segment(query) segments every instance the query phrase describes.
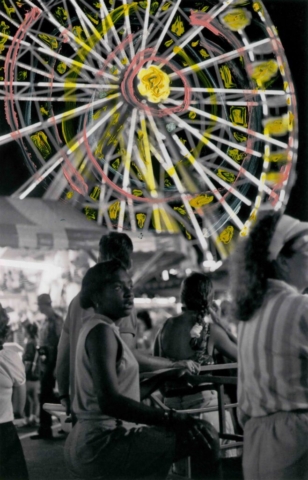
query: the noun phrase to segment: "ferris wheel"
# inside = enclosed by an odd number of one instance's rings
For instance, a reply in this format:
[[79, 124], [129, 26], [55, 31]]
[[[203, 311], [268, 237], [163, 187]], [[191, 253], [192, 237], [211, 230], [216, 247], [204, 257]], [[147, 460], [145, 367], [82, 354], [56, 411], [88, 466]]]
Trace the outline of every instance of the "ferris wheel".
[[13, 141], [18, 142], [32, 177], [15, 194], [21, 199], [26, 198], [42, 181], [45, 186], [45, 198], [66, 201], [83, 210], [87, 217], [112, 229], [180, 233], [224, 259], [231, 250], [239, 235], [245, 236], [264, 202], [277, 211], [284, 208], [292, 185], [297, 146], [297, 117], [294, 87], [282, 45], [277, 32], [261, 1], [241, 0], [206, 0], [190, 2], [183, 0], [108, 1], [98, 0], [3, 0], [0, 9], [0, 89], [10, 133], [0, 135], [0, 145]]

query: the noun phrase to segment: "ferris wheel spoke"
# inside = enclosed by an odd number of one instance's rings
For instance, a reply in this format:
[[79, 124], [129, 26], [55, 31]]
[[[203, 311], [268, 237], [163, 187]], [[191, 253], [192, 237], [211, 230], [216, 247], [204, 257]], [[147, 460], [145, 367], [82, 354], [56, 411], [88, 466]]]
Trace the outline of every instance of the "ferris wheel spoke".
[[[32, 86], [38, 88], [46, 88], [46, 89], [51, 87], [55, 90], [59, 89], [60, 92], [65, 88], [72, 88], [88, 90], [94, 90], [98, 89], [105, 90], [111, 90], [120, 88], [118, 84], [108, 84], [92, 83], [70, 82], [69, 81], [61, 82], [56, 81], [50, 82], [41, 82], [19, 81], [13, 81], [9, 83], [13, 86], [28, 87]], [[4, 85], [8, 82], [0, 81], [0, 86]]]
[[[43, 58], [39, 54], [37, 50], [33, 49], [33, 45], [29, 42], [23, 41], [22, 40], [17, 43], [26, 47], [31, 53], [36, 60], [41, 64], [43, 68], [36, 68], [30, 64], [23, 63], [19, 60], [15, 60], [6, 56], [7, 57], [0, 56], [0, 59], [5, 61], [7, 65], [11, 64], [15, 67], [19, 67], [25, 70], [43, 75], [53, 79], [61, 77], [57, 76], [53, 68], [45, 62]], [[0, 33], [0, 37], [6, 38], [14, 42], [14, 37], [6, 35]], [[51, 74], [45, 74], [44, 70], [48, 70]], [[21, 54], [19, 58], [23, 57]], [[10, 81], [10, 84], [14, 83]], [[22, 53], [27, 53], [26, 51]]]
[[[104, 0], [100, 0], [101, 10], [104, 16], [103, 20], [105, 21], [109, 28], [117, 45], [121, 45], [121, 41], [116, 30], [115, 26], [109, 13]], [[129, 62], [129, 60], [124, 49], [120, 50], [122, 58], [123, 59], [127, 62]]]
[[[87, 84], [78, 84], [66, 82], [65, 83], [51, 82], [38, 82], [34, 85], [32, 82], [14, 81], [0, 81], [0, 86], [7, 87], [0, 92], [5, 96], [7, 95], [7, 89], [8, 85], [10, 88], [15, 87], [14, 100], [22, 100], [27, 95], [31, 95], [28, 100], [35, 102], [40, 97], [44, 95], [49, 97], [55, 94], [54, 101], [64, 101], [68, 100], [68, 93], [64, 96], [57, 95], [58, 93], [62, 94], [64, 86], [66, 88], [79, 89], [78, 96], [78, 103], [86, 101], [90, 102], [93, 98], [93, 85]], [[97, 84], [95, 88], [108, 93], [118, 90], [119, 86], [108, 84], [103, 85]], [[76, 101], [76, 95], [73, 95], [72, 101]]]
[[[15, 62], [13, 62], [13, 60], [7, 58], [0, 55], [0, 60], [4, 60], [5, 61], [9, 64], [10, 63], [14, 63], [14, 65], [19, 67], [24, 70], [32, 72], [44, 77], [50, 78], [52, 81], [55, 77], [53, 73], [48, 73], [48, 72], [38, 68], [33, 67], [30, 65], [19, 61]], [[10, 82], [11, 85], [14, 82]]]
[[209, 178], [207, 178], [207, 182], [210, 189], [220, 204], [224, 209], [230, 218], [233, 223], [234, 223], [241, 231], [244, 225], [243, 223], [235, 212], [220, 193], [212, 182]]
[[111, 222], [108, 216], [109, 215], [105, 215], [107, 200], [106, 200], [108, 192], [108, 186], [104, 178], [105, 175], [105, 179], [108, 176], [109, 162], [105, 161], [103, 168], [103, 170], [104, 176], [102, 177], [101, 184], [101, 190], [99, 200], [98, 216], [97, 218], [99, 225], [102, 225], [103, 219], [104, 218], [106, 218], [106, 222], [108, 226], [110, 222], [111, 228], [112, 228]]
[[101, 99], [97, 100], [92, 103], [75, 108], [49, 118], [43, 122], [37, 122], [31, 125], [26, 126], [4, 135], [0, 136], [0, 145], [2, 145], [16, 139], [19, 139], [31, 134], [41, 129], [44, 129], [57, 124], [65, 120], [71, 119], [76, 117], [90, 110], [90, 108], [95, 107], [99, 108], [101, 106], [120, 96], [120, 94], [115, 94], [105, 99]]
[[9, 9], [11, 9], [12, 13], [14, 13], [17, 17], [19, 20], [21, 24], [23, 20], [23, 18], [18, 9], [17, 7], [16, 9], [16, 3], [12, 0], [7, 0], [6, 4], [8, 4], [10, 5]]
[[[178, 49], [182, 49], [195, 37], [201, 33], [204, 27], [203, 24], [202, 26], [196, 27], [192, 27], [190, 31], [185, 35], [182, 37], [181, 41], [178, 46], [177, 44]], [[206, 22], [209, 23], [228, 7], [233, 1], [234, 0], [227, 0], [219, 7], [216, 6], [212, 8], [209, 12], [206, 12]], [[176, 53], [173, 48], [173, 50], [166, 58], [167, 61], [171, 60], [176, 54]]]
[[[70, 1], [76, 9], [77, 10], [79, 19], [86, 23], [88, 27], [92, 32], [95, 36], [98, 41], [98, 44], [101, 44], [108, 53], [109, 53], [113, 52], [109, 44], [103, 39], [101, 35], [92, 23], [84, 13], [81, 9], [78, 4], [75, 0], [70, 0]], [[118, 66], [121, 70], [125, 67], [124, 66], [118, 58], [119, 57], [115, 57], [114, 59]], [[127, 17], [127, 15], [124, 16]]]
[[180, 230], [178, 226], [174, 220], [173, 216], [169, 214], [167, 207], [165, 204], [160, 203], [159, 206], [156, 204], [153, 205], [153, 218], [155, 227], [157, 232], [160, 233], [166, 230], [170, 233], [176, 233]]
[[[35, 95], [37, 96], [28, 96], [16, 94], [14, 96], [14, 101], [29, 102], [33, 103], [34, 105], [36, 101], [45, 102], [49, 102], [60, 103], [73, 102], [76, 100], [76, 96], [68, 97], [70, 96], [61, 97], [43, 96]], [[85, 98], [79, 97], [78, 99], [78, 103], [87, 103], [87, 104], [91, 101], [91, 97], [87, 97]], [[7, 96], [4, 92], [3, 95], [0, 94], [0, 100], [7, 100]]]
[[[203, 27], [199, 27], [195, 28], [192, 28], [186, 35], [181, 38], [181, 40], [178, 45], [176, 45], [177, 49], [174, 49], [174, 45], [172, 51], [167, 57], [166, 55], [166, 61], [169, 62], [177, 53], [179, 51], [182, 49], [191, 41], [198, 35], [200, 34], [203, 29]], [[177, 75], [175, 73], [173, 74], [169, 74], [170, 79]], [[181, 72], [183, 71], [182, 69]]]
[[[63, 62], [63, 63], [67, 63], [72, 67], [77, 67], [81, 72], [85, 71], [86, 72], [90, 72], [95, 75], [96, 73], [97, 75], [97, 68], [85, 64], [71, 58], [66, 57], [62, 55], [57, 52], [40, 47], [38, 47], [37, 50], [42, 53], [47, 54], [56, 59]], [[120, 79], [117, 76], [104, 72], [104, 76], [114, 81], [118, 81]], [[100, 60], [102, 60], [102, 57], [100, 57]]]
[[83, 31], [87, 38], [88, 39], [89, 39], [91, 35], [90, 30], [100, 41], [100, 36], [97, 30], [89, 19], [84, 13], [75, 0], [70, 0], [70, 2], [73, 6], [81, 24]]
[[148, 30], [148, 34], [147, 43], [152, 49], [152, 42], [156, 42], [155, 36], [160, 33], [162, 28], [164, 28], [165, 23], [164, 21], [167, 16], [168, 19], [168, 14], [169, 10], [166, 12], [163, 11], [163, 8], [166, 3], [168, 3], [167, 0], [163, 0], [160, 5], [155, 14], [151, 18], [152, 22], [150, 24]]
[[254, 184], [263, 189], [266, 193], [270, 195], [273, 193], [271, 189], [265, 185], [260, 180], [238, 164], [220, 149], [213, 144], [213, 143], [206, 138], [197, 130], [193, 128], [184, 121], [176, 116], [174, 113], [169, 116], [174, 119], [182, 128], [186, 128], [188, 130], [209, 148], [218, 154], [222, 158], [228, 162], [232, 166]]
[[[118, 101], [118, 103], [113, 107], [100, 119], [95, 124], [95, 125], [90, 128], [85, 132], [84, 132], [82, 136], [69, 147], [66, 154], [70, 155], [82, 145], [86, 142], [88, 143], [89, 138], [102, 126], [123, 106], [123, 101]], [[98, 163], [94, 157], [92, 156], [91, 160], [94, 165], [94, 166], [98, 166]]]
[[[45, 12], [48, 20], [58, 29], [65, 39], [70, 40], [69, 44], [78, 55], [78, 48], [80, 47], [87, 52], [87, 54], [102, 63], [106, 61], [106, 58], [94, 50], [92, 44], [89, 45], [84, 41], [68, 29], [64, 27], [58, 21], [47, 8], [45, 4], [41, 0], [37, 0], [42, 7], [41, 12]], [[39, 41], [35, 35], [28, 33], [31, 39], [35, 41], [38, 45], [43, 45], [43, 48], [47, 46], [44, 43]], [[89, 65], [85, 68], [94, 73], [97, 70]], [[25, 0], [25, 2], [34, 8], [38, 8], [29, 0]], [[96, 37], [97, 41], [101, 38], [98, 31]], [[54, 52], [51, 48], [51, 56], [54, 56]], [[69, 59], [69, 63], [74, 62], [72, 59]], [[78, 66], [75, 62], [73, 65]], [[111, 49], [109, 46], [109, 52]], [[64, 62], [65, 56], [63, 60]], [[109, 74], [105, 74], [108, 76]]]
[[[153, 168], [150, 151], [150, 141], [144, 112], [140, 110], [139, 115], [139, 119], [141, 131], [142, 136], [140, 141], [142, 145], [144, 158], [143, 162], [143, 166], [142, 168], [144, 172], [145, 176], [145, 180], [148, 186], [150, 193], [153, 198], [157, 198], [157, 188]], [[140, 165], [140, 159], [139, 162]]]
[[[38, 45], [44, 48], [48, 47], [44, 42], [39, 39], [39, 32], [31, 28], [31, 24], [27, 21], [23, 20], [22, 24], [20, 25], [13, 19], [7, 15], [2, 11], [0, 11], [0, 16], [6, 20], [16, 28], [18, 36], [18, 45], [24, 45], [31, 46], [33, 49], [33, 44], [22, 39], [26, 36], [30, 38], [34, 44]], [[40, 9], [28, 0], [24, 0], [33, 8], [33, 12], [37, 12], [38, 9], [41, 14], [42, 10]], [[15, 41], [14, 36], [9, 38]], [[35, 22], [35, 19], [32, 19], [32, 24]], [[73, 45], [75, 46], [75, 52], [77, 49], [77, 45]], [[1, 36], [5, 36], [1, 33], [0, 34]]]
[[[262, 40], [254, 42], [250, 44], [212, 58], [207, 59], [201, 62], [172, 73], [168, 75], [171, 79], [176, 78], [179, 74], [187, 74], [194, 73], [197, 69], [201, 70], [209, 67], [215, 64], [219, 64], [233, 59], [241, 56], [243, 52], [256, 48], [271, 42], [272, 41], [267, 38]], [[172, 52], [172, 58], [176, 53], [177, 52]], [[181, 44], [178, 48], [183, 48]]]
[[[127, 32], [126, 31], [126, 36], [130, 37], [132, 34], [131, 22], [130, 21], [129, 15], [125, 15], [125, 24]], [[135, 55], [135, 51], [133, 42], [131, 41], [129, 44], [130, 60], [132, 61]], [[127, 0], [123, 0], [123, 4], [127, 7]]]
[[222, 260], [225, 260], [228, 256], [228, 251], [224, 244], [220, 241], [219, 236], [217, 233], [214, 222], [211, 218], [207, 217], [204, 219], [205, 227], [205, 236], [213, 238], [213, 243], [219, 254]]
[[[150, 123], [155, 133], [157, 141], [164, 156], [166, 162], [167, 168], [169, 167], [168, 173], [174, 181], [176, 185], [179, 192], [184, 192], [184, 189], [178, 177], [175, 169], [169, 156], [159, 133], [156, 127], [154, 122], [153, 117], [149, 117]], [[243, 227], [243, 223], [240, 220], [234, 213], [232, 209], [224, 199], [215, 186], [207, 176], [203, 173], [201, 169], [195, 166], [197, 169], [198, 173], [201, 174], [202, 178], [208, 186], [229, 215], [237, 226], [241, 229]], [[192, 222], [194, 226], [200, 241], [201, 241], [201, 237], [204, 238], [202, 232], [191, 207], [185, 195], [181, 195], [183, 201], [186, 209]], [[180, 140], [178, 136], [172, 137], [175, 139], [180, 149], [186, 150], [185, 155], [186, 157], [190, 155], [189, 151], [185, 147]], [[169, 165], [172, 165], [172, 171], [170, 171]], [[195, 161], [192, 163], [195, 165]]]
[[65, 158], [61, 157], [58, 159], [53, 161], [52, 165], [50, 166], [41, 173], [39, 177], [34, 180], [33, 181], [23, 192], [18, 195], [18, 198], [21, 200], [25, 199], [34, 189], [52, 173], [57, 167], [63, 163], [64, 159]]
[[[260, 106], [262, 105], [262, 101], [251, 101], [239, 100], [227, 101], [222, 99], [220, 100], [215, 99], [215, 105], [239, 106], [255, 107]], [[213, 105], [213, 100], [210, 96], [209, 98], [203, 99], [196, 99], [191, 101], [189, 105], [209, 105], [209, 106]]]
[[[196, 234], [202, 248], [205, 249], [208, 247], [207, 241], [205, 239], [200, 226], [193, 210], [190, 204], [188, 198], [191, 197], [184, 193], [184, 188], [182, 185], [174, 167], [172, 167], [172, 173], [170, 170], [168, 163], [164, 165], [164, 166], [168, 173], [174, 181], [178, 188], [178, 190], [181, 194], [181, 198], [185, 207], [186, 211], [194, 229], [194, 233]], [[161, 163], [164, 163], [159, 153], [152, 147], [153, 151], [158, 159], [161, 158]], [[160, 148], [163, 142], [159, 142]]]
[[137, 109], [134, 108], [132, 112], [131, 119], [130, 128], [128, 136], [127, 145], [127, 152], [125, 158], [124, 170], [123, 187], [124, 189], [128, 187], [129, 185], [130, 180], [129, 179], [129, 175], [133, 150], [133, 146], [136, 128], [137, 120]]
[[[243, 195], [234, 187], [223, 180], [214, 173], [199, 160], [198, 162], [194, 157], [181, 141], [178, 136], [174, 133], [173, 137], [184, 157], [188, 159], [196, 171], [207, 184], [207, 178], [210, 177], [218, 183], [225, 189], [230, 193], [237, 197], [240, 200], [248, 206], [251, 206], [251, 201]], [[215, 191], [217, 190], [215, 187]]]
[[[154, 150], [158, 159], [162, 165], [166, 172], [174, 181], [177, 188], [180, 193], [184, 193], [185, 189], [181, 182], [175, 169], [171, 158], [170, 157], [161, 135], [158, 128], [155, 123], [153, 116], [148, 113], [147, 115], [149, 120], [149, 123], [154, 134], [156, 138], [157, 145], [163, 155], [161, 156], [156, 149]], [[152, 148], [153, 151], [153, 145]]]
[[181, 0], [177, 0], [176, 4], [174, 6], [168, 16], [167, 20], [161, 33], [157, 41], [154, 46], [154, 51], [157, 52], [162, 42], [165, 37], [173, 19], [181, 2]]
[[[188, 110], [210, 119], [213, 121], [218, 122], [222, 124], [255, 137], [265, 142], [265, 143], [269, 143], [277, 146], [284, 149], [288, 148], [288, 145], [285, 143], [270, 137], [248, 128], [240, 126], [222, 118], [212, 114], [210, 114], [202, 110], [192, 107], [188, 107]], [[179, 106], [182, 103], [180, 102], [169, 99], [169, 102]]]
[[[211, 132], [204, 131], [203, 134], [204, 137], [208, 138], [217, 142], [217, 144], [222, 144], [244, 153], [248, 155], [253, 155], [256, 157], [262, 158], [263, 154], [260, 152], [244, 145], [238, 144], [240, 143], [235, 143], [223, 137], [223, 132], [219, 131], [220, 135], [218, 136], [212, 132], [216, 129], [211, 129]], [[191, 131], [186, 133], [191, 134]]]
[[[112, 198], [114, 195], [114, 190], [112, 187], [112, 186], [105, 184], [106, 186], [105, 197], [104, 197], [106, 202], [110, 203], [113, 201]], [[123, 167], [120, 167], [118, 172], [116, 174], [115, 179], [115, 183], [117, 183], [118, 179]], [[109, 168], [107, 163], [105, 163], [104, 167], [104, 171], [105, 175], [108, 175], [108, 168]], [[105, 166], [107, 166], [107, 169], [105, 169]]]
[[[18, 45], [20, 44], [32, 49], [32, 53], [37, 52], [47, 55], [56, 59], [64, 63], [74, 67], [78, 67], [81, 71], [90, 72], [93, 74], [97, 74], [97, 69], [68, 57], [64, 56], [50, 48], [36, 37], [26, 32], [26, 33], [38, 46], [34, 49], [30, 42], [27, 42], [23, 40], [18, 39]], [[118, 81], [118, 77], [108, 73], [103, 73], [107, 78]], [[87, 46], [86, 51], [92, 51], [90, 47]], [[0, 32], [0, 37], [8, 37], [1, 33]], [[41, 58], [40, 60], [46, 69], [46, 66]], [[11, 40], [14, 41], [14, 37], [10, 37]], [[104, 60], [100, 55], [100, 61]], [[2, 13], [0, 11], [0, 16]], [[9, 60], [6, 58], [7, 62]]]
[[145, 14], [143, 24], [142, 31], [141, 50], [143, 51], [145, 48], [146, 43], [148, 34], [149, 22], [149, 15], [151, 3], [149, 0], [146, 4]]
[[217, 141], [217, 143], [220, 143], [228, 146], [243, 152], [249, 155], [253, 155], [260, 158], [264, 155], [258, 151], [254, 150], [253, 149], [231, 141], [215, 135], [212, 133], [204, 132], [203, 135], [209, 139]]
[[[127, 150], [123, 157], [123, 168], [124, 170], [122, 186], [123, 191], [129, 191], [130, 179], [129, 172], [130, 174], [131, 161], [133, 149], [133, 144], [136, 126], [137, 120], [137, 110], [133, 108], [131, 119], [130, 129], [129, 131], [127, 145]], [[122, 199], [121, 204], [119, 219], [118, 224], [118, 231], [123, 231], [124, 218], [126, 206], [126, 199]], [[130, 218], [131, 218], [131, 222], [135, 220], [132, 219], [132, 202], [127, 199], [128, 206]]]
[[202, 248], [202, 249], [207, 250], [208, 246], [208, 243], [204, 236], [201, 228], [198, 222], [194, 212], [188, 200], [185, 196], [182, 196], [182, 200], [185, 208], [191, 221], [198, 239]]
[[[229, 88], [231, 89], [212, 87], [214, 88], [198, 87], [190, 87], [191, 92], [198, 93], [221, 94], [231, 95], [235, 94], [239, 94], [244, 96], [247, 95], [252, 95], [256, 96], [262, 94], [266, 96], [285, 96], [286, 92], [283, 90], [276, 90], [244, 89]], [[170, 91], [180, 92], [184, 92], [184, 87], [174, 87], [170, 86]]]

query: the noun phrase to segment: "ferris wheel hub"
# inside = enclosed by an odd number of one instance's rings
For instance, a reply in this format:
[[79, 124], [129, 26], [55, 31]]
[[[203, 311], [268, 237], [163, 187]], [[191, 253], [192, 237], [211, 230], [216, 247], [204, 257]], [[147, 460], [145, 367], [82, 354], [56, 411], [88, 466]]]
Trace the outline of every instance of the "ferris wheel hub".
[[152, 65], [147, 68], [143, 68], [138, 72], [137, 78], [139, 79], [138, 90], [141, 95], [147, 97], [149, 102], [158, 103], [165, 100], [169, 97], [170, 93], [170, 78], [161, 68], [154, 65]]

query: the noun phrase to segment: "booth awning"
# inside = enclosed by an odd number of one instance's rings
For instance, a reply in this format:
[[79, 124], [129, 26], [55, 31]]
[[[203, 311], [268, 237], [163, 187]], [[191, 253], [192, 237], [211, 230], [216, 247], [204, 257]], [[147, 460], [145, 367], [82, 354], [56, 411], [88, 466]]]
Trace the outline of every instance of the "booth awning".
[[6, 197], [0, 197], [0, 247], [52, 250], [81, 249], [97, 249], [100, 237], [105, 233], [108, 233], [106, 229], [89, 220], [83, 215], [65, 202], [45, 200], [36, 198], [30, 198], [22, 200]]
[[[77, 250], [81, 249], [98, 251], [98, 246], [101, 236], [107, 233], [107, 229], [88, 219], [80, 212], [72, 207], [67, 202], [47, 200], [36, 198], [28, 198], [23, 200], [7, 197], [0, 197], [0, 247], [7, 247], [15, 249], [32, 250]], [[134, 279], [136, 283], [152, 277], [156, 272], [182, 261], [189, 256], [192, 248], [181, 235], [158, 235], [148, 231], [143, 232], [125, 232], [131, 237], [134, 247], [133, 261], [134, 265]]]

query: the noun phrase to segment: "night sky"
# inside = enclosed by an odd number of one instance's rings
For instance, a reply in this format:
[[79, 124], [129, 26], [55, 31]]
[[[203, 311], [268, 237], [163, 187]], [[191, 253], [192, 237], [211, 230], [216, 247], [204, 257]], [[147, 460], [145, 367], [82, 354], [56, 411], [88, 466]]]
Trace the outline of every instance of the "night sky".
[[[291, 194], [290, 200], [286, 212], [297, 218], [308, 221], [308, 147], [307, 143], [308, 117], [308, 97], [307, 93], [308, 75], [308, 38], [306, 32], [308, 21], [308, 0], [263, 0], [277, 28], [288, 59], [295, 85], [298, 101], [300, 133], [299, 138], [299, 151], [297, 169], [298, 178]], [[0, 178], [0, 195], [10, 195], [29, 178], [29, 173], [17, 144], [8, 144], [0, 148], [1, 169]], [[3, 105], [0, 101], [0, 129], [1, 133], [10, 132], [3, 114]], [[41, 195], [37, 189], [36, 195]]]

